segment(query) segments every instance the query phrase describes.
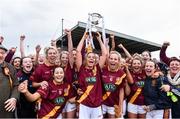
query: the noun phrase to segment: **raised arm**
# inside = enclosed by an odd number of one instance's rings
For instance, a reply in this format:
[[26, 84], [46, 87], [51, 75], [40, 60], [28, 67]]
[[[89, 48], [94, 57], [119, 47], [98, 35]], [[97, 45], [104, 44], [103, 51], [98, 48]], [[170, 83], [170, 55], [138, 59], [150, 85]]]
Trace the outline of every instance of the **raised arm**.
[[84, 34], [78, 45], [76, 51], [77, 49], [77, 52], [76, 57], [77, 55], [76, 61], [76, 65], [78, 70], [79, 70], [82, 64], [82, 56], [81, 51], [83, 47], [85, 39], [87, 39], [88, 36], [90, 36], [86, 33], [88, 32], [84, 32]]
[[51, 42], [51, 46], [57, 48], [56, 45], [56, 40], [52, 39]]
[[110, 34], [111, 44], [111, 50], [109, 51], [114, 51], [115, 49], [115, 43], [114, 34]]
[[97, 32], [97, 37], [96, 35], [98, 42], [99, 42], [102, 54], [100, 57], [99, 65], [101, 69], [102, 68], [103, 68], [106, 61], [107, 55], [107, 50], [104, 44], [101, 39], [101, 36], [99, 32]]
[[126, 63], [125, 62], [124, 67], [126, 74], [126, 79], [129, 84], [133, 84], [134, 82], [133, 78], [129, 70], [128, 64]]
[[119, 44], [118, 47], [122, 49], [127, 57], [130, 59], [132, 58], [132, 57], [128, 50], [121, 44]]
[[21, 58], [24, 57], [25, 57], [24, 42], [25, 36], [26, 35], [21, 35], [20, 38], [20, 48]]
[[129, 96], [129, 95], [131, 91], [131, 89], [129, 85], [127, 80], [125, 79], [124, 94], [125, 97]]
[[39, 45], [38, 45], [34, 48], [36, 49], [35, 60], [35, 65], [39, 64], [38, 63], [39, 54], [41, 50], [41, 46]]
[[160, 60], [167, 64], [168, 65], [169, 65], [169, 61], [170, 59], [171, 58], [167, 57], [166, 52], [167, 47], [171, 44], [168, 42], [164, 42], [161, 48], [160, 53]]
[[72, 69], [73, 67], [73, 63], [74, 63], [72, 51], [73, 49], [73, 45], [72, 38], [71, 31], [67, 29], [65, 29], [65, 33], [67, 34], [68, 44], [69, 60], [69, 62]]
[[[16, 48], [12, 47], [9, 51], [5, 58], [5, 61], [9, 63], [10, 63], [10, 62], [14, 55], [16, 50]], [[4, 37], [2, 36], [0, 36], [0, 44], [1, 46], [4, 40]]]
[[67, 34], [68, 42], [68, 50], [69, 52], [73, 50], [73, 45], [71, 31], [69, 29], [65, 29], [65, 33]]
[[9, 63], [10, 63], [10, 62], [12, 59], [16, 51], [16, 48], [14, 47], [12, 47], [9, 51], [5, 58], [5, 61]]

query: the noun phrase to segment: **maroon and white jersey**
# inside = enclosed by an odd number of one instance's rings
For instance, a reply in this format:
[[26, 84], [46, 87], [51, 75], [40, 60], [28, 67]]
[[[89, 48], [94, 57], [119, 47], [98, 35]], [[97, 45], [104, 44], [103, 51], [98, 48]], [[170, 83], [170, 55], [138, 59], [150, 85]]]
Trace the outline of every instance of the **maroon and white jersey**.
[[66, 82], [70, 84], [72, 84], [73, 80], [73, 70], [68, 62], [68, 65], [64, 68], [63, 68], [65, 76]]
[[[39, 88], [37, 91], [41, 96], [42, 101], [41, 104], [40, 110], [38, 112], [38, 118], [47, 117], [48, 117], [47, 114], [48, 116], [51, 112], [51, 118], [55, 118], [61, 113], [63, 108], [64, 108], [65, 105], [67, 100], [68, 100], [69, 96], [70, 89], [70, 85], [66, 83], [61, 84], [59, 85], [55, 85], [53, 81], [54, 80], [52, 80], [48, 82], [48, 86], [47, 89], [45, 89]], [[57, 108], [58, 106], [58, 110]]]
[[54, 70], [55, 66], [48, 66], [44, 64], [41, 64], [37, 66], [31, 76], [30, 79], [32, 82], [37, 82], [38, 83], [44, 81], [50, 81], [48, 80], [52, 79], [53, 73], [53, 68]]
[[74, 77], [73, 78], [74, 72], [75, 74], [73, 67], [72, 69], [70, 65], [69, 62], [67, 66], [62, 69], [64, 70], [65, 82], [66, 82], [71, 85], [72, 90], [71, 88], [72, 93], [71, 91], [71, 97], [73, 97], [77, 95], [77, 91], [73, 88], [72, 82], [73, 83], [75, 79], [73, 79]]
[[146, 77], [145, 72], [144, 71], [137, 73], [131, 72], [132, 78], [133, 76], [134, 83], [130, 86], [131, 90], [131, 92], [129, 96], [128, 97], [128, 103], [130, 101], [133, 96], [136, 92], [138, 88], [141, 88], [142, 89], [140, 93], [133, 103], [133, 104], [140, 105], [144, 105], [144, 97], [143, 93], [144, 87], [144, 81]]
[[82, 65], [79, 72], [79, 76], [78, 81], [80, 89], [82, 89], [84, 93], [85, 94], [81, 95], [80, 99], [77, 101], [84, 105], [88, 106], [89, 107], [97, 107], [101, 105], [102, 103], [102, 87], [100, 75], [101, 75], [100, 69], [99, 65], [95, 65], [93, 69], [88, 69], [83, 66]]
[[125, 72], [121, 69], [118, 70], [114, 72], [112, 72], [107, 68], [109, 67], [104, 67], [102, 70], [102, 80], [104, 89], [103, 96], [103, 104], [108, 105], [106, 106], [111, 106], [111, 107], [115, 105], [115, 104], [118, 105], [119, 103], [119, 93], [121, 88], [124, 88], [124, 79], [126, 76]]

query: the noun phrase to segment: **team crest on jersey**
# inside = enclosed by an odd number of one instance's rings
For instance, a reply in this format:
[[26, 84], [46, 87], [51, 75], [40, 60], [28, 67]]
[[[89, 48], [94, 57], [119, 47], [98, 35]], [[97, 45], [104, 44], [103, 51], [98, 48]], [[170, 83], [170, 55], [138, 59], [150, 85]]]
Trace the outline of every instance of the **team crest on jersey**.
[[108, 77], [110, 78], [110, 81], [113, 81], [113, 76]]
[[62, 90], [57, 91], [59, 92], [59, 95], [62, 95]]
[[116, 86], [114, 84], [110, 83], [106, 83], [105, 85], [104, 83], [104, 87], [107, 92], [114, 92], [116, 90]]
[[144, 81], [138, 81], [135, 83], [137, 87], [144, 87]]
[[58, 97], [54, 99], [55, 106], [56, 105], [61, 105], [65, 102], [65, 98], [63, 97]]
[[88, 84], [95, 84], [96, 82], [96, 77], [88, 77], [85, 79]]

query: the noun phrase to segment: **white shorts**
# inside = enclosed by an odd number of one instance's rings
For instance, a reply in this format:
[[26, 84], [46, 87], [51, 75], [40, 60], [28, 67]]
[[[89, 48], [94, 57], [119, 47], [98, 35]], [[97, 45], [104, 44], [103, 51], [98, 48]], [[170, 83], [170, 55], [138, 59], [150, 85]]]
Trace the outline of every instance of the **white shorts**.
[[66, 104], [62, 111], [62, 113], [66, 112], [70, 112], [76, 110], [76, 104], [74, 103], [66, 102]]
[[128, 112], [135, 114], [145, 114], [147, 112], [141, 107], [143, 106], [132, 104], [133, 103], [128, 103], [128, 110], [127, 108]]
[[80, 104], [79, 109], [79, 119], [94, 119], [94, 118], [98, 119], [102, 119], [103, 118], [101, 106], [93, 108], [91, 107], [86, 106], [82, 104]]
[[153, 110], [149, 112], [147, 112], [146, 117], [148, 119], [163, 119], [164, 110]]
[[[115, 109], [116, 108], [112, 107], [106, 105], [102, 105], [103, 114], [109, 113], [107, 114], [115, 115]], [[121, 115], [123, 116], [117, 119], [124, 119], [124, 116], [123, 118], [124, 115]]]
[[114, 112], [115, 108], [113, 107], [111, 107], [103, 104], [102, 107], [103, 114], [109, 113], [107, 114], [115, 115], [115, 110]]

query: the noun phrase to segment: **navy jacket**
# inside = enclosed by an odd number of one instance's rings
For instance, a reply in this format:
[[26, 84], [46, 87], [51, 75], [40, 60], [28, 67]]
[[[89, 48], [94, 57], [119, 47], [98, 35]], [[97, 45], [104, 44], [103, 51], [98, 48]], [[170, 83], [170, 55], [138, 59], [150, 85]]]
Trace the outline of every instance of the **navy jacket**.
[[145, 80], [144, 90], [145, 104], [146, 105], [153, 105], [153, 109], [159, 110], [157, 109], [166, 109], [171, 108], [172, 103], [170, 97], [168, 97], [166, 92], [162, 91], [161, 92], [160, 86], [161, 88], [162, 84], [166, 84], [167, 82], [163, 79], [167, 77], [160, 77], [156, 79], [154, 79], [151, 77], [147, 77]]

